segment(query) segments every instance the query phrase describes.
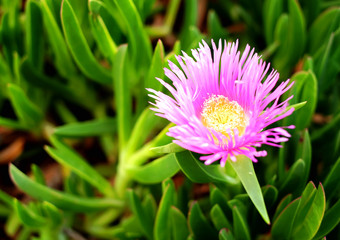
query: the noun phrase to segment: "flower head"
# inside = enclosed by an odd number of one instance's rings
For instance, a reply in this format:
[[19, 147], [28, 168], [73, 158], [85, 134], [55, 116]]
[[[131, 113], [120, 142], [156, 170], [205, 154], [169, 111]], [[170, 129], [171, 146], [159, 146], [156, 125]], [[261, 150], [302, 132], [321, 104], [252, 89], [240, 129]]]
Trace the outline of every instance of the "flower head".
[[161, 79], [157, 79], [172, 93], [173, 98], [161, 92], [149, 89], [149, 96], [155, 99], [154, 109], [157, 115], [167, 119], [177, 125], [169, 129], [168, 135], [174, 138], [174, 142], [184, 148], [203, 155], [199, 158], [207, 165], [219, 160], [221, 165], [224, 166], [228, 158], [236, 162], [236, 156], [242, 154], [257, 162], [256, 157], [266, 156], [266, 151], [257, 151], [256, 147], [260, 147], [264, 144], [280, 147], [279, 143], [287, 141], [290, 135], [284, 128], [294, 128], [294, 126], [278, 127], [266, 129], [271, 124], [291, 114], [295, 110], [292, 108], [286, 111], [289, 101], [293, 96], [279, 103], [280, 96], [289, 89], [293, 83], [289, 84], [289, 80], [284, 81], [275, 88], [279, 78], [277, 71], [273, 70], [268, 74], [269, 67], [248, 44], [242, 54], [238, 50], [238, 43], [224, 43], [224, 49], [220, 39], [218, 48], [212, 40], [212, 49], [203, 41], [197, 50], [192, 50], [193, 59], [184, 52], [182, 56], [176, 56], [180, 68], [169, 60], [170, 69], [165, 68], [165, 74], [172, 82], [172, 86]]

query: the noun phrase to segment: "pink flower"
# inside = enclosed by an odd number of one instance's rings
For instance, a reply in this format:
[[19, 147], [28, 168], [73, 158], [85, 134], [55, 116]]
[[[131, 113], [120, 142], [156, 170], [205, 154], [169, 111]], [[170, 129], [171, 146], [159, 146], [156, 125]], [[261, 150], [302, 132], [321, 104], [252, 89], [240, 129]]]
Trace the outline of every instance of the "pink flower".
[[222, 41], [220, 40], [217, 48], [212, 40], [212, 49], [203, 41], [197, 50], [192, 50], [193, 59], [184, 52], [182, 56], [175, 56], [181, 68], [169, 61], [170, 69], [165, 68], [165, 75], [172, 81], [173, 87], [161, 79], [157, 79], [172, 93], [173, 98], [161, 92], [149, 89], [149, 96], [155, 99], [154, 108], [151, 109], [159, 116], [167, 119], [177, 125], [169, 129], [168, 135], [174, 138], [173, 142], [186, 149], [203, 155], [199, 158], [207, 165], [219, 160], [221, 165], [224, 166], [228, 158], [236, 162], [236, 156], [242, 154], [257, 162], [256, 157], [266, 156], [266, 151], [259, 151], [255, 149], [263, 144], [280, 147], [279, 143], [288, 141], [290, 134], [283, 128], [294, 128], [294, 126], [280, 127], [265, 129], [271, 124], [291, 114], [295, 109], [285, 110], [292, 96], [279, 104], [280, 96], [289, 89], [294, 83], [289, 84], [289, 80], [284, 81], [275, 88], [279, 78], [277, 71], [273, 69], [266, 77], [269, 67], [248, 44], [242, 54], [238, 50], [238, 41], [233, 44], [224, 42], [224, 47], [222, 52]]

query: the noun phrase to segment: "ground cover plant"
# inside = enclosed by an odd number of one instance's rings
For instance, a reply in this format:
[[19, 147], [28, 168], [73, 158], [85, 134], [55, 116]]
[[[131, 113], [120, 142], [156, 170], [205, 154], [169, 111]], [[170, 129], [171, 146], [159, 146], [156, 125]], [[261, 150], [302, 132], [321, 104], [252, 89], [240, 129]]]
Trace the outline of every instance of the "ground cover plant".
[[205, 239], [340, 239], [340, 46], [340, 2], [321, 0], [184, 0], [0, 0], [0, 239], [153, 239], [158, 240]]

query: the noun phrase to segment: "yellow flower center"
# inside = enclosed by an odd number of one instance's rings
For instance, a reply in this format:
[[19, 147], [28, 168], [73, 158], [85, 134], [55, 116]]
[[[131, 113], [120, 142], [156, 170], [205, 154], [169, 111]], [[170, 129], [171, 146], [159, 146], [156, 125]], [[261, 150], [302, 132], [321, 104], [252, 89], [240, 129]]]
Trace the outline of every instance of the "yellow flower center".
[[243, 134], [248, 123], [248, 119], [242, 107], [235, 101], [229, 101], [227, 97], [220, 95], [212, 95], [203, 102], [203, 108], [201, 114], [201, 120], [204, 126], [208, 128], [212, 129], [225, 135], [228, 137], [227, 129], [231, 129], [231, 133], [233, 136], [233, 130], [237, 128], [240, 136]]

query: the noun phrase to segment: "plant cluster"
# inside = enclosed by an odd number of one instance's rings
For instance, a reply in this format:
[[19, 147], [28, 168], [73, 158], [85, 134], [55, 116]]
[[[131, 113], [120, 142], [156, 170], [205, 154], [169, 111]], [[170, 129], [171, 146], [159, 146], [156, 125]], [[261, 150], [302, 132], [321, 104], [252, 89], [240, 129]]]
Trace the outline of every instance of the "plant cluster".
[[[0, 202], [1, 239], [61, 239], [146, 239], [151, 240], [218, 239], [222, 240], [243, 239], [326, 239], [340, 239], [340, 63], [340, 2], [336, 0], [223, 0], [168, 0], [0, 0]], [[165, 69], [179, 69], [178, 55], [194, 57], [190, 49], [197, 49], [203, 38], [211, 47], [211, 39], [217, 44], [220, 39], [230, 42], [238, 41], [241, 51], [248, 44], [281, 75], [276, 85], [288, 81], [295, 83], [282, 95], [281, 102], [293, 95], [285, 112], [295, 110], [292, 114], [272, 124], [270, 128], [295, 125], [295, 129], [280, 130], [283, 135], [292, 135], [287, 143], [281, 138], [282, 149], [264, 145], [256, 150], [264, 150], [267, 154], [254, 163], [243, 154], [231, 159], [226, 157], [222, 165], [209, 160], [208, 165], [201, 161], [203, 155], [183, 148], [173, 142], [173, 138], [167, 135], [176, 125], [158, 116], [150, 108], [154, 100], [146, 89], [163, 93], [172, 98], [171, 86], [174, 82]], [[234, 132], [229, 135], [229, 142], [236, 142], [238, 134]], [[211, 139], [219, 139], [219, 133], [213, 133]]]

